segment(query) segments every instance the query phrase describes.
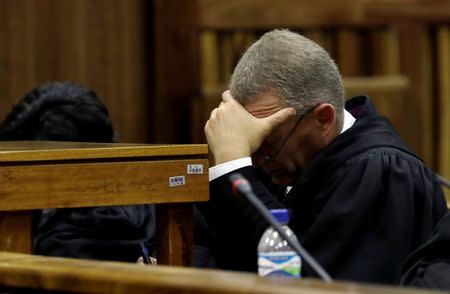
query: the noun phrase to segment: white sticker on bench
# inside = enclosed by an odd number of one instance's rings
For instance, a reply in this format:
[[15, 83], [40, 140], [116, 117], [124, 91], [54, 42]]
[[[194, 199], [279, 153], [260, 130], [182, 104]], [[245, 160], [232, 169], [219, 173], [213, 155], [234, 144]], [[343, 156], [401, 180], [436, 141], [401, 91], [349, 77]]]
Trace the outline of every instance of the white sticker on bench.
[[190, 164], [188, 165], [187, 166], [187, 174], [203, 174], [203, 164]]
[[174, 177], [169, 177], [169, 186], [172, 187], [180, 186], [185, 185], [185, 176], [172, 176]]

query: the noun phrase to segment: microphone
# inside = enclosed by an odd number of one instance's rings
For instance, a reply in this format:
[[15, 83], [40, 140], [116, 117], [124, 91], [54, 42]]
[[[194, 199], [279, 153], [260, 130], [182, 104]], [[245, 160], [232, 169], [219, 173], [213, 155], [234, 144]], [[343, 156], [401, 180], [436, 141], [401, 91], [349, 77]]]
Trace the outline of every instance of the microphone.
[[320, 278], [326, 282], [334, 282], [330, 276], [314, 259], [300, 244], [289, 237], [282, 228], [280, 223], [274, 218], [270, 212], [253, 192], [252, 188], [248, 180], [243, 177], [240, 173], [234, 173], [228, 178], [232, 184], [232, 189], [235, 194], [239, 193], [244, 195], [249, 201], [258, 211], [269, 224], [279, 233], [296, 252], [300, 256], [304, 259], [304, 260], [317, 274]]

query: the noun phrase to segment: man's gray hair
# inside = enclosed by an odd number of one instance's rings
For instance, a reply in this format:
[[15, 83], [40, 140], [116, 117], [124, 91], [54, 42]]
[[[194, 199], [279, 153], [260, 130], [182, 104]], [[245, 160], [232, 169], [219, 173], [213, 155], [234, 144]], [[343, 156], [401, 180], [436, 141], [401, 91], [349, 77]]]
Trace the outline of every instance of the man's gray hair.
[[262, 93], [270, 93], [280, 98], [284, 106], [294, 108], [300, 116], [311, 108], [321, 103], [330, 103], [335, 107], [337, 123], [340, 128], [343, 124], [344, 100], [344, 91], [342, 79], [336, 65], [325, 50], [312, 41], [296, 33], [286, 30], [274, 30], [265, 34], [246, 51], [236, 66], [230, 82], [230, 91], [234, 98], [242, 104], [246, 104]]

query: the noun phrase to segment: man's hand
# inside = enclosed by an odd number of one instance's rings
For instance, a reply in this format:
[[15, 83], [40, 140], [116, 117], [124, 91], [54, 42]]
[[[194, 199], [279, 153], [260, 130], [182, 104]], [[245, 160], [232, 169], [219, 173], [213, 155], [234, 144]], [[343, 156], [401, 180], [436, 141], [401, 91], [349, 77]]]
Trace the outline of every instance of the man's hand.
[[244, 157], [248, 157], [258, 149], [264, 138], [272, 132], [279, 125], [295, 114], [294, 108], [285, 108], [265, 118], [255, 118], [240, 104], [232, 97], [229, 91], [225, 91], [222, 95], [222, 101], [220, 105], [212, 111], [209, 119], [206, 123], [204, 130], [209, 147], [214, 156], [215, 161], [215, 165]]

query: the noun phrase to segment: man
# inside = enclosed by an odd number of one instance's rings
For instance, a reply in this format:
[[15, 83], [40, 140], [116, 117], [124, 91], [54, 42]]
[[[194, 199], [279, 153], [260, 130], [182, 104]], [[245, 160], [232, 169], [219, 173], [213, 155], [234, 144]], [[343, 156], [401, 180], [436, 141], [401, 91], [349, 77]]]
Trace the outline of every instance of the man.
[[[409, 149], [394, 130], [388, 121], [377, 113], [368, 97], [357, 97], [344, 104], [344, 92], [340, 73], [328, 54], [317, 44], [295, 33], [285, 30], [275, 30], [264, 35], [245, 52], [235, 69], [230, 81], [230, 91], [223, 92], [221, 105], [213, 110], [204, 130], [215, 162], [210, 170], [210, 204], [201, 208], [216, 240], [213, 247], [219, 267], [237, 270], [256, 270], [256, 250], [259, 239], [268, 225], [245, 198], [232, 195], [228, 178], [232, 172], [240, 172], [250, 181], [256, 194], [268, 208], [291, 208], [290, 226], [304, 246], [335, 279], [391, 283], [398, 279], [401, 264], [409, 253], [429, 237], [438, 220], [447, 211], [442, 191], [433, 173]], [[303, 276], [314, 275], [310, 268], [304, 263]]]

